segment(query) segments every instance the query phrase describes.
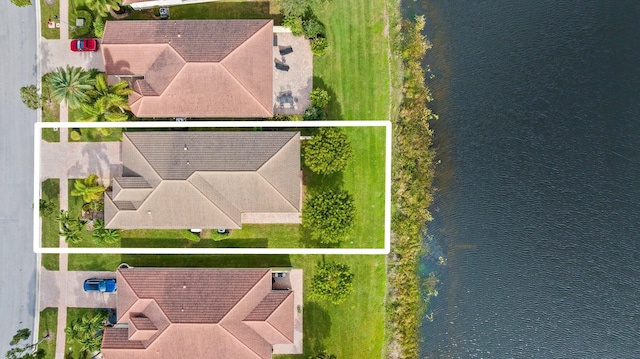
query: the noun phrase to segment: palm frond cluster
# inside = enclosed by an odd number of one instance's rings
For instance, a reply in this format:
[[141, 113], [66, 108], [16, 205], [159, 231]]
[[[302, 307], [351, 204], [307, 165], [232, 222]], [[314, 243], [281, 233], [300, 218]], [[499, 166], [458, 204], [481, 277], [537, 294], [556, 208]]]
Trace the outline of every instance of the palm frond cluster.
[[86, 115], [82, 120], [95, 122], [127, 121], [130, 117], [128, 101], [128, 95], [133, 91], [126, 81], [121, 81], [109, 86], [106, 74], [93, 71], [86, 71], [79, 67], [73, 67], [68, 66], [64, 68], [61, 67], [47, 76], [47, 84], [50, 89], [52, 98], [60, 102], [66, 102], [71, 109], [81, 108]]

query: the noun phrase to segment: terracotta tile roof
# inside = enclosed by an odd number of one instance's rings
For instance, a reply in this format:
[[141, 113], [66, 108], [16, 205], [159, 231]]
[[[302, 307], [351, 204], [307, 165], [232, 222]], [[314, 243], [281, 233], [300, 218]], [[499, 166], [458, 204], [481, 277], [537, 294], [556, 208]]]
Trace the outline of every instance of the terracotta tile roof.
[[129, 100], [133, 112], [139, 117], [272, 117], [272, 95], [273, 87], [272, 52], [273, 20], [197, 20], [159, 21], [107, 21], [101, 45], [106, 71], [109, 75], [136, 76], [133, 87], [136, 92], [130, 95]]
[[107, 228], [133, 229], [146, 228], [240, 228], [242, 213], [298, 213], [300, 209], [300, 146], [299, 133], [293, 132], [124, 132], [122, 146], [123, 176], [115, 179], [112, 191], [105, 193], [105, 221]]
[[[120, 359], [172, 358], [183, 357], [191, 359], [207, 358], [218, 359], [271, 358], [272, 345], [292, 343], [287, 333], [293, 333], [294, 319], [293, 293], [289, 291], [273, 291], [272, 286], [271, 270], [267, 269], [172, 269], [131, 268], [117, 270], [117, 279], [119, 283], [117, 307], [119, 328], [107, 328], [103, 336], [102, 352], [105, 359]], [[243, 322], [243, 318], [251, 318], [252, 322]]]
[[280, 292], [273, 292], [268, 294], [255, 308], [244, 320], [247, 321], [266, 321], [269, 317], [275, 310], [292, 292], [286, 291], [282, 291]]

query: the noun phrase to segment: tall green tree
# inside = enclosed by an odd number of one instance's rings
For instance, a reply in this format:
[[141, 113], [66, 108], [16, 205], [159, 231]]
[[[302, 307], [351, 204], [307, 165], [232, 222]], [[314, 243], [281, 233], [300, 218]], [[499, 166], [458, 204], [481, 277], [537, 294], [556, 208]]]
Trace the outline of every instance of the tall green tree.
[[314, 172], [322, 175], [343, 171], [353, 158], [353, 152], [350, 141], [345, 131], [340, 128], [334, 127], [321, 127], [313, 137], [304, 144], [304, 163]]
[[91, 353], [100, 351], [102, 336], [103, 323], [107, 318], [107, 312], [104, 310], [98, 310], [94, 313], [90, 314], [86, 314], [75, 320], [65, 329], [65, 333], [69, 339], [81, 345], [81, 352]]
[[349, 266], [345, 264], [337, 263], [325, 263], [321, 262], [316, 265], [315, 271], [311, 280], [311, 296], [322, 300], [326, 300], [334, 304], [341, 304], [353, 291], [353, 283], [354, 275]]
[[82, 179], [78, 179], [74, 181], [74, 188], [71, 192], [71, 196], [82, 197], [84, 202], [87, 203], [98, 200], [102, 199], [103, 194], [105, 190], [105, 187], [98, 184], [98, 176], [95, 174], [91, 174], [86, 178]]
[[331, 190], [312, 195], [305, 200], [302, 213], [302, 226], [310, 235], [312, 239], [325, 244], [336, 244], [341, 242], [348, 234], [353, 226], [356, 210], [353, 196], [344, 190]]
[[65, 101], [70, 108], [79, 108], [81, 104], [90, 101], [89, 93], [94, 87], [94, 80], [89, 72], [85, 71], [79, 67], [72, 67], [68, 66], [65, 68], [59, 67], [47, 77], [47, 84], [51, 92], [51, 97], [59, 102]]
[[31, 335], [31, 331], [27, 328], [17, 330], [10, 343], [12, 348], [5, 353], [5, 358], [10, 359], [43, 359], [46, 354], [44, 349], [38, 349], [39, 342], [35, 344], [22, 343], [23, 341], [27, 341]]

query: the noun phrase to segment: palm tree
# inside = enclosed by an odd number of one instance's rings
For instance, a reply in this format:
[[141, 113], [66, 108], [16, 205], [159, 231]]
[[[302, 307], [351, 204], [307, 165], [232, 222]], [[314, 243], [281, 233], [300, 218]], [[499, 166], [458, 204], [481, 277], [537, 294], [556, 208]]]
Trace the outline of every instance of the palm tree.
[[98, 177], [96, 174], [90, 174], [87, 178], [83, 179], [78, 179], [74, 181], [74, 188], [71, 192], [71, 196], [82, 197], [84, 202], [87, 203], [101, 199], [106, 188], [97, 183]]
[[103, 323], [107, 318], [107, 314], [102, 310], [93, 315], [87, 314], [73, 321], [69, 327], [65, 328], [65, 333], [70, 339], [75, 341], [81, 345], [81, 351], [90, 353], [100, 351]]
[[81, 67], [72, 67], [68, 66], [65, 68], [59, 67], [47, 77], [48, 85], [51, 91], [51, 97], [60, 102], [65, 101], [70, 108], [78, 108], [81, 104], [90, 100], [89, 93], [93, 88], [94, 80], [89, 72], [84, 71]]
[[56, 219], [59, 223], [59, 234], [65, 237], [65, 241], [73, 243], [78, 243], [81, 239], [80, 235], [84, 227], [84, 222], [77, 218], [70, 218], [68, 211], [61, 210], [59, 214]]
[[83, 104], [82, 109], [88, 116], [82, 120], [84, 121], [99, 122], [108, 121], [112, 122], [128, 120], [129, 116], [124, 110], [130, 110], [127, 96], [133, 91], [128, 85], [127, 81], [121, 81], [111, 86], [107, 84], [107, 76], [104, 74], [98, 74], [95, 78], [95, 88], [89, 92], [89, 96], [93, 99], [93, 103], [89, 104]]
[[120, 10], [120, 5], [117, 0], [85, 0], [85, 5], [91, 10], [95, 13], [96, 17], [106, 17], [109, 13], [109, 8], [110, 8], [116, 11]]
[[94, 222], [94, 226], [92, 234], [95, 244], [111, 244], [117, 242], [121, 237], [119, 229], [109, 229], [105, 228], [104, 220], [97, 220]]

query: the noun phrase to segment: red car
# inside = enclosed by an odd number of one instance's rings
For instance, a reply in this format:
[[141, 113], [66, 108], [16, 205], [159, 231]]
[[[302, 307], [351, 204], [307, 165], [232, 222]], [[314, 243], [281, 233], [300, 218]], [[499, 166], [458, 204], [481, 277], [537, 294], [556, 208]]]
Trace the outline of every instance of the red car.
[[72, 40], [70, 45], [71, 51], [76, 52], [93, 51], [97, 51], [98, 47], [98, 43], [96, 39], [74, 39], [76, 40]]

